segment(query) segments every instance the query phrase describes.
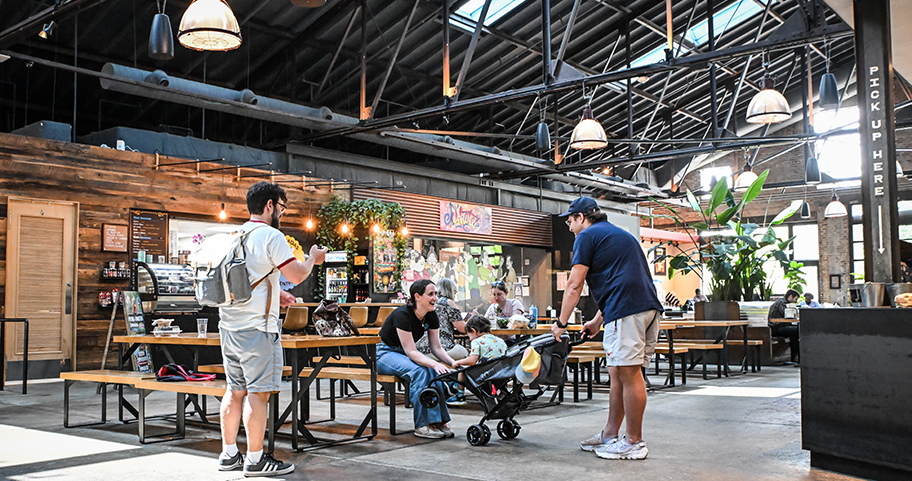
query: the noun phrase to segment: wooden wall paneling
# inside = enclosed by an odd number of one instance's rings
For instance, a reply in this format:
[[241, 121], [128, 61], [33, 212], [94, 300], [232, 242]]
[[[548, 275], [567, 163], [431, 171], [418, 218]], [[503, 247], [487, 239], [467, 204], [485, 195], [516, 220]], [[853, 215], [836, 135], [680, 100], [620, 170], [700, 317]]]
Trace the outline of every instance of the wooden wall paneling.
[[504, 243], [518, 245], [548, 247], [552, 247], [552, 227], [551, 214], [533, 211], [497, 206], [486, 206], [492, 208], [492, 231], [491, 235], [461, 233], [442, 230], [439, 227], [439, 201], [453, 201], [444, 198], [378, 189], [376, 190], [353, 191], [353, 200], [374, 198], [389, 202], [397, 202], [403, 206], [406, 212], [406, 220], [411, 236], [456, 239], [489, 243]]
[[[231, 223], [242, 224], [248, 217], [245, 196], [250, 185], [269, 178], [243, 178], [238, 181], [230, 171], [197, 174], [195, 165], [163, 167], [155, 171], [155, 156], [151, 155], [0, 133], [0, 178], [3, 184], [3, 195], [0, 199], [5, 205], [7, 196], [79, 202], [79, 225], [76, 308], [76, 329], [77, 369], [95, 368], [99, 367], [111, 310], [98, 306], [98, 291], [116, 288], [123, 290], [130, 284], [127, 280], [101, 280], [101, 272], [108, 261], [128, 261], [128, 253], [101, 252], [101, 224], [106, 223], [129, 224], [128, 215], [131, 208], [169, 212], [172, 218], [183, 218], [215, 220], [223, 201]], [[333, 193], [323, 188], [308, 188], [305, 193], [298, 184], [284, 183], [289, 199], [289, 208], [283, 217], [283, 230], [297, 237], [307, 249], [313, 241], [313, 233], [304, 231], [305, 220], [331, 199]], [[4, 206], [0, 219], [0, 279], [5, 279], [7, 210]], [[125, 332], [125, 327], [119, 314], [114, 332]], [[160, 157], [162, 164], [184, 160]], [[5, 285], [0, 284], [0, 303], [4, 302]], [[215, 168], [220, 164], [203, 163], [200, 169]], [[266, 173], [252, 169], [244, 169], [245, 174]], [[108, 360], [116, 362], [116, 355]], [[287, 176], [276, 179], [293, 179]]]

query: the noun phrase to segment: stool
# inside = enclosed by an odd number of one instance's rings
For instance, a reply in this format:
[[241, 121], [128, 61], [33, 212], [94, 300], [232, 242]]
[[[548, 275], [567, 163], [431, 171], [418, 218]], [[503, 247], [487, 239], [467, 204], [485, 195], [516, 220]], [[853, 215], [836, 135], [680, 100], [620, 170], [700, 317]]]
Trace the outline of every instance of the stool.
[[27, 394], [28, 365], [29, 321], [25, 318], [0, 318], [0, 390], [4, 390], [6, 370], [5, 356], [5, 346], [6, 342], [5, 335], [6, 322], [22, 322], [24, 326], [23, 348], [22, 389], [22, 394]]

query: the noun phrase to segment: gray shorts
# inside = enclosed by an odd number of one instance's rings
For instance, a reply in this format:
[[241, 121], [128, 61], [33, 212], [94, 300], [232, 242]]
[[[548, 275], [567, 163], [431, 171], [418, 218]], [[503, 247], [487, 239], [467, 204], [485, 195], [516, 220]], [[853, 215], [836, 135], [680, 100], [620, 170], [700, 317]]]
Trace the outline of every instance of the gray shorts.
[[232, 391], [265, 392], [279, 391], [283, 366], [283, 354], [279, 334], [253, 330], [229, 331], [221, 328], [220, 333], [222, 354], [228, 389]]
[[607, 366], [631, 366], [640, 365], [648, 368], [655, 349], [659, 330], [660, 312], [656, 310], [650, 310], [628, 316], [605, 324], [603, 334], [603, 347], [606, 353]]

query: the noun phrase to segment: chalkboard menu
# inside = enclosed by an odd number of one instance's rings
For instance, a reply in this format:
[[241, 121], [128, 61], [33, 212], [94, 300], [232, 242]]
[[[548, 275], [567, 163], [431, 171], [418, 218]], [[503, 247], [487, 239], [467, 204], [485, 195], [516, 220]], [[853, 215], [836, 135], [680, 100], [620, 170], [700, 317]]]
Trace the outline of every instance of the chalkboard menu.
[[148, 259], [152, 256], [167, 256], [168, 250], [168, 213], [137, 210], [130, 210], [130, 253], [133, 259], [139, 259], [137, 253], [141, 251], [145, 253], [144, 259]]

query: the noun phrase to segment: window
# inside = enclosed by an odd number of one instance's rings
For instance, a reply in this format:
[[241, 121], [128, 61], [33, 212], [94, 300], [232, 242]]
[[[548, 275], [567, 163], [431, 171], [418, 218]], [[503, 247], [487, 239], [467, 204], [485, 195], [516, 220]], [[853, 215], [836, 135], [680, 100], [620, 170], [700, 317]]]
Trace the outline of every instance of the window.
[[[852, 258], [852, 266], [855, 282], [864, 282], [864, 246], [863, 248], [864, 234], [862, 222], [855, 223], [853, 222], [851, 226]], [[850, 213], [853, 219], [857, 218], [861, 220], [862, 212], [862, 206], [859, 204], [854, 204], [850, 206]]]
[[700, 175], [701, 185], [704, 191], [710, 191], [713, 178], [714, 176], [718, 180], [724, 177], [728, 177], [728, 185], [732, 187], [732, 169], [729, 165], [724, 167], [715, 167], [705, 168], [700, 171]]
[[[745, 21], [754, 15], [763, 11], [763, 7], [751, 0], [741, 0], [717, 12], [713, 16], [713, 20], [714, 36], [717, 37], [730, 28], [736, 26]], [[703, 20], [688, 30], [684, 38], [696, 46], [700, 46], [708, 42], [708, 20]]]
[[[481, 15], [485, 0], [470, 0], [456, 11], [456, 15], [451, 16], [452, 25], [473, 33], [477, 22]], [[519, 6], [525, 0], [492, 0], [484, 22], [484, 26], [489, 26]], [[471, 23], [465, 21], [471, 19]]]
[[[819, 167], [822, 172], [837, 180], [844, 179], [859, 179], [861, 174], [860, 137], [858, 133], [844, 135], [832, 136], [815, 143]], [[825, 110], [815, 114], [815, 132], [826, 132], [836, 129], [857, 127], [859, 118], [858, 108], [854, 107], [849, 107], [836, 110]]]

